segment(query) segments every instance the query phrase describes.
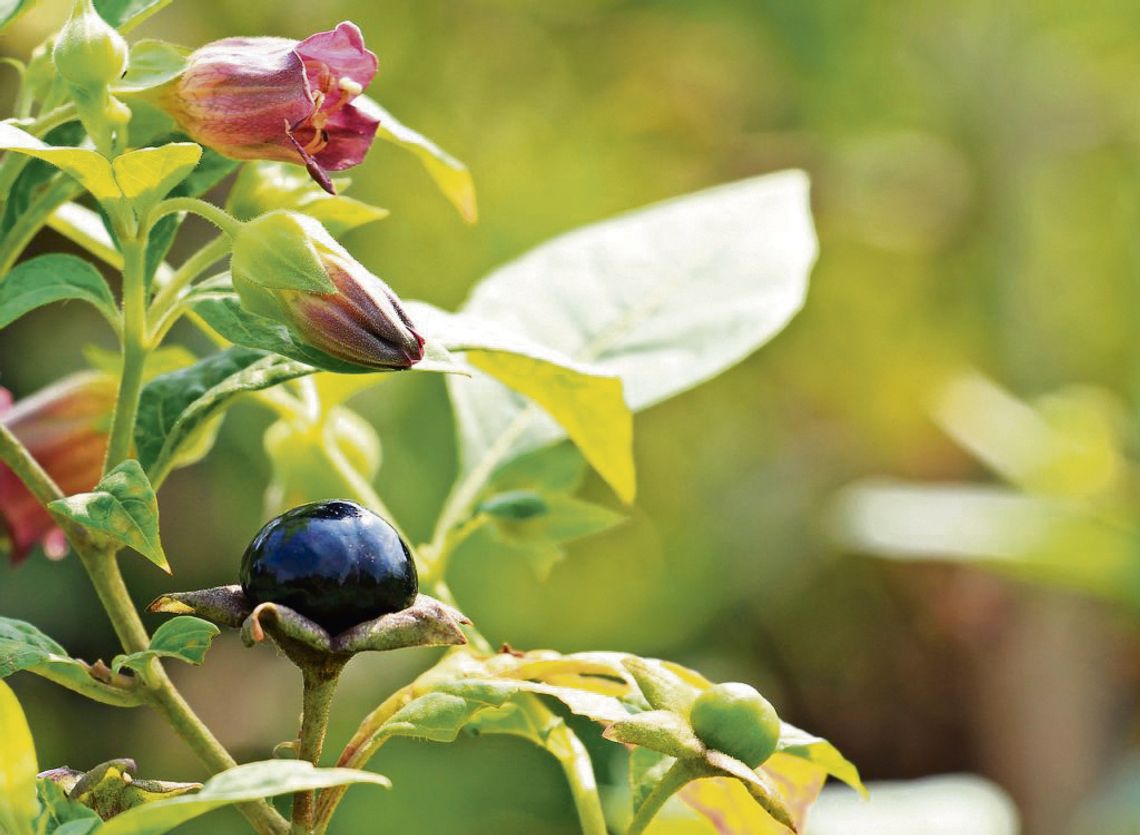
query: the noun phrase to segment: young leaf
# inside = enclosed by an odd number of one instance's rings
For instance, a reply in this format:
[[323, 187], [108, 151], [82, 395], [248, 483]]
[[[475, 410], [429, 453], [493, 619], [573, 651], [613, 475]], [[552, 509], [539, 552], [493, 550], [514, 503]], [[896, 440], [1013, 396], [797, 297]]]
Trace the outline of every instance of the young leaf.
[[164, 623], [157, 629], [151, 639], [147, 650], [118, 656], [113, 660], [112, 671], [117, 673], [124, 666], [140, 671], [144, 670], [149, 659], [155, 657], [166, 657], [175, 658], [194, 665], [201, 665], [214, 637], [220, 633], [220, 629], [208, 621], [192, 616], [178, 616]]
[[172, 143], [160, 147], [144, 148], [128, 152], [114, 159], [112, 166], [113, 173], [123, 195], [132, 205], [139, 219], [145, 217], [152, 207], [192, 172], [202, 157], [202, 148], [194, 143]]
[[672, 711], [680, 715], [687, 715], [699, 691], [663, 662], [653, 659], [646, 659], [635, 656], [627, 656], [622, 663], [633, 677], [649, 705], [656, 710]]
[[170, 569], [159, 538], [157, 501], [152, 486], [138, 461], [129, 459], [111, 470], [96, 486], [92, 492], [71, 496], [51, 503], [47, 508], [59, 520], [81, 525], [94, 535], [122, 546], [131, 547], [169, 574]]
[[132, 28], [163, 7], [169, 4], [172, 0], [95, 0], [94, 4], [101, 17], [114, 27], [122, 27], [126, 24], [130, 24]]
[[192, 443], [209, 422], [231, 404], [234, 398], [246, 392], [265, 389], [312, 372], [312, 368], [263, 351], [234, 347], [210, 356], [189, 367], [158, 376], [147, 384], [141, 395], [135, 433], [135, 443], [141, 464], [158, 482], [162, 479], [182, 450]]
[[118, 314], [113, 296], [101, 274], [88, 262], [75, 256], [55, 253], [38, 256], [17, 265], [0, 284], [0, 329], [33, 309], [58, 301], [77, 299], [93, 305], [114, 328], [119, 328]]
[[636, 714], [615, 722], [606, 729], [603, 736], [613, 741], [641, 746], [675, 758], [700, 757], [705, 754], [705, 747], [682, 716], [670, 710], [653, 710]]
[[206, 782], [200, 792], [137, 806], [114, 817], [100, 828], [99, 835], [162, 835], [187, 821], [219, 807], [288, 793], [361, 783], [389, 787], [391, 782], [379, 774], [344, 768], [319, 769], [302, 760], [275, 760], [241, 765], [215, 776]]
[[39, 675], [96, 701], [115, 706], [127, 707], [141, 704], [141, 698], [137, 691], [115, 686], [108, 682], [94, 677], [97, 672], [110, 674], [105, 667], [91, 666], [69, 657], [64, 648], [35, 627], [25, 622], [7, 618], [0, 618], [0, 680], [16, 672], [25, 670]]
[[403, 124], [379, 104], [365, 96], [360, 96], [354, 101], [357, 107], [373, 113], [379, 120], [376, 137], [393, 143], [415, 154], [443, 193], [456, 208], [467, 223], [475, 223], [477, 219], [477, 206], [473, 180], [466, 166], [427, 138]]
[[11, 124], [0, 122], [0, 149], [11, 151], [46, 161], [73, 177], [100, 202], [121, 200], [121, 193], [112, 171], [111, 163], [96, 151], [84, 148], [51, 146]]
[[[667, 202], [569, 233], [540, 247], [482, 279], [461, 311], [498, 325], [595, 369], [621, 377], [626, 401], [635, 412], [688, 389], [736, 364], [779, 332], [801, 305], [817, 247], [808, 204], [808, 181], [801, 172], [784, 172], [727, 185]], [[541, 414], [523, 415], [527, 407], [500, 383], [479, 378], [469, 381], [449, 381], [462, 447], [462, 467], [467, 474], [505, 446], [504, 460], [548, 444], [567, 433]]]
[[20, 705], [11, 689], [0, 681], [0, 829], [15, 835], [29, 835], [33, 834], [32, 822], [39, 812], [36, 788], [36, 775], [38, 771], [35, 750], [30, 730]]
[[142, 39], [132, 45], [131, 50], [129, 67], [125, 76], [111, 87], [113, 92], [136, 92], [160, 86], [177, 77], [185, 69], [187, 52], [184, 48], [163, 41], [151, 39]]

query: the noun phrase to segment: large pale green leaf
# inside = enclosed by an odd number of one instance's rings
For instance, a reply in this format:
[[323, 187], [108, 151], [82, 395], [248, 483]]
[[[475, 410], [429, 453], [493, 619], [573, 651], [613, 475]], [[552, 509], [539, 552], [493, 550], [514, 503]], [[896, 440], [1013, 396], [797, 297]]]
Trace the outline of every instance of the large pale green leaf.
[[[0, 618], [0, 679], [23, 670], [39, 675], [96, 701], [114, 706], [127, 707], [142, 704], [137, 691], [112, 685], [114, 679], [104, 667], [100, 670], [68, 656], [63, 647], [29, 623], [7, 618]], [[95, 672], [103, 673], [106, 680], [100, 680], [94, 677]]]
[[135, 442], [141, 465], [159, 482], [182, 451], [205, 429], [209, 421], [232, 403], [233, 399], [245, 392], [261, 390], [312, 372], [312, 367], [263, 351], [234, 347], [208, 357], [189, 367], [158, 376], [147, 384], [141, 395], [135, 433]]
[[92, 492], [75, 495], [49, 503], [48, 510], [59, 520], [84, 526], [91, 535], [135, 550], [169, 574], [170, 569], [159, 538], [157, 501], [151, 483], [137, 460], [129, 459], [114, 468], [101, 479]]
[[374, 773], [342, 768], [316, 769], [309, 763], [296, 760], [276, 760], [243, 765], [217, 775], [206, 782], [199, 793], [144, 804], [117, 815], [99, 829], [100, 835], [162, 835], [183, 823], [219, 807], [288, 793], [361, 783], [389, 786], [387, 778]]
[[113, 673], [125, 666], [137, 670], [143, 670], [150, 659], [156, 657], [170, 657], [195, 665], [201, 665], [213, 639], [221, 632], [218, 627], [208, 621], [183, 614], [164, 623], [155, 631], [146, 650], [116, 657], [112, 664]]
[[[577, 445], [585, 457], [624, 501], [631, 502], [637, 489], [632, 449], [632, 415], [624, 399], [622, 382], [614, 373], [576, 361], [500, 323], [467, 314], [450, 314], [421, 302], [409, 302], [406, 309], [418, 328], [451, 351], [464, 352], [469, 363], [540, 406]], [[493, 435], [505, 426], [480, 427], [480, 435]], [[518, 432], [527, 430], [522, 422], [530, 416], [522, 416]]]
[[54, 302], [75, 299], [87, 302], [95, 307], [114, 327], [118, 328], [118, 315], [114, 298], [103, 277], [90, 263], [75, 256], [55, 253], [39, 256], [18, 264], [0, 284], [0, 329], [31, 310]]
[[16, 835], [32, 835], [32, 822], [39, 812], [36, 789], [36, 775], [38, 770], [35, 750], [30, 730], [19, 703], [11, 689], [4, 683], [0, 681], [0, 829]]
[[[483, 279], [461, 310], [599, 370], [622, 378], [626, 402], [635, 412], [684, 391], [734, 365], [778, 333], [802, 304], [816, 249], [805, 175], [792, 171], [755, 178], [684, 197], [569, 233], [541, 246]], [[484, 468], [489, 457], [510, 458], [563, 437], [564, 431], [555, 421], [533, 410], [498, 381], [477, 378], [448, 381], [457, 416], [464, 474]]]
[[18, 17], [21, 13], [25, 11], [33, 4], [34, 0], [0, 0], [0, 29], [6, 26]]
[[439, 188], [469, 224], [477, 221], [477, 206], [473, 180], [466, 166], [430, 140], [403, 124], [389, 112], [373, 100], [365, 96], [360, 96], [355, 101], [357, 106], [370, 111], [380, 120], [377, 132], [377, 137], [402, 147], [416, 155]]
[[202, 148], [194, 143], [172, 143], [157, 147], [134, 150], [115, 158], [112, 167], [115, 178], [124, 197], [129, 200], [140, 218], [144, 217], [157, 201], [161, 199], [194, 170], [202, 156]]
[[8, 123], [0, 122], [0, 149], [15, 152], [43, 160], [59, 168], [76, 179], [82, 186], [101, 202], [112, 201], [121, 198], [121, 193], [112, 171], [111, 163], [96, 151], [82, 148], [52, 146]]
[[837, 499], [834, 515], [837, 534], [849, 547], [889, 559], [970, 562], [1026, 580], [1058, 584], [1135, 607], [1140, 605], [1140, 577], [1135, 556], [1135, 544], [1138, 534], [1133, 519], [1108, 509], [1098, 512], [1085, 502], [1030, 495], [1002, 487], [962, 484], [917, 484], [869, 478], [846, 488]]

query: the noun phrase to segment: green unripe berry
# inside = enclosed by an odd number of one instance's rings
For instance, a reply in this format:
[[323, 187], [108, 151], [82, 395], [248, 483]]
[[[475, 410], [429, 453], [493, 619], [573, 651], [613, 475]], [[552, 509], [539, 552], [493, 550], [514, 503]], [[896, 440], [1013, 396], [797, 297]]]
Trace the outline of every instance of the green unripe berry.
[[755, 768], [765, 761], [775, 752], [780, 735], [781, 722], [773, 706], [751, 686], [743, 683], [732, 682], [718, 684], [700, 694], [693, 703], [690, 714], [690, 722], [694, 732], [705, 745], [742, 761], [751, 768]]
[[60, 75], [70, 84], [83, 89], [103, 88], [121, 78], [129, 63], [129, 48], [124, 38], [99, 15], [89, 0], [77, 0], [72, 15], [60, 32], [53, 50], [53, 61]]

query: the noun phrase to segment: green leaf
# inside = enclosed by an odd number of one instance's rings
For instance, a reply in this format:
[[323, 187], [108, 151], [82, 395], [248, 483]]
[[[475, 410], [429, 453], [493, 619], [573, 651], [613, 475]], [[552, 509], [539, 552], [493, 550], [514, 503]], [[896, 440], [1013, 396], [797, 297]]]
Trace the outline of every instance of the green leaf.
[[15, 672], [30, 668], [53, 656], [67, 657], [67, 654], [63, 647], [31, 624], [25, 622], [7, 618], [0, 618], [0, 680]]
[[[739, 182], [680, 198], [575, 231], [541, 246], [481, 280], [461, 312], [520, 335], [600, 372], [621, 377], [626, 402], [633, 411], [641, 410], [703, 382], [739, 362], [778, 333], [801, 306], [817, 248], [809, 210], [807, 178], [800, 172], [786, 172]], [[567, 431], [541, 414], [524, 414], [528, 407], [499, 382], [480, 378], [448, 381], [459, 429], [463, 473], [479, 471], [505, 447], [504, 461], [562, 438]]]
[[777, 752], [803, 759], [823, 769], [827, 774], [840, 780], [867, 798], [868, 792], [861, 779], [855, 765], [848, 760], [827, 740], [813, 735], [785, 722], [781, 726], [781, 733], [777, 748]]
[[276, 760], [242, 765], [217, 775], [206, 782], [199, 793], [144, 804], [117, 815], [100, 828], [99, 835], [162, 835], [185, 822], [219, 807], [289, 793], [360, 783], [365, 783], [387, 787], [391, 784], [385, 777], [374, 773], [342, 768], [317, 769], [307, 762], [296, 760]]
[[81, 525], [95, 536], [120, 545], [131, 547], [169, 574], [170, 569], [159, 538], [157, 501], [151, 483], [137, 460], [130, 459], [118, 465], [103, 477], [92, 492], [72, 496], [50, 503], [47, 508], [58, 520]]
[[[274, 209], [286, 209], [300, 212], [316, 219], [335, 237], [340, 237], [355, 228], [388, 217], [389, 211], [339, 194], [330, 195], [314, 182], [302, 167], [279, 162], [257, 161], [244, 164], [227, 199], [227, 209], [240, 220], [249, 220]], [[348, 187], [350, 180], [338, 179], [335, 183], [339, 192]]]
[[17, 264], [0, 284], [0, 329], [32, 310], [54, 302], [75, 299], [84, 301], [92, 305], [117, 329], [120, 322], [114, 298], [102, 275], [88, 262], [75, 256], [62, 254], [46, 254]]
[[613, 723], [606, 730], [603, 736], [613, 741], [641, 746], [675, 758], [702, 757], [705, 752], [705, 747], [682, 716], [670, 710], [654, 710], [637, 714]]
[[[566, 554], [563, 545], [577, 539], [606, 531], [625, 521], [625, 517], [602, 506], [561, 494], [540, 494], [532, 491], [520, 490], [492, 496], [476, 507], [486, 513], [488, 506], [497, 512], [492, 527], [494, 542], [490, 547], [501, 550], [503, 546], [519, 551], [530, 561], [539, 579], [546, 580], [555, 565], [563, 560]], [[541, 501], [541, 512], [532, 512], [539, 509], [534, 499]], [[520, 514], [531, 512], [529, 516]]]
[[[578, 362], [512, 330], [509, 326], [463, 314], [449, 314], [419, 301], [407, 304], [408, 312], [422, 332], [433, 337], [451, 351], [464, 351], [470, 364], [538, 404], [576, 444], [586, 458], [624, 501], [631, 502], [637, 489], [632, 449], [632, 414], [626, 404], [621, 380], [614, 374]], [[505, 423], [492, 428], [481, 425], [475, 430], [472, 443], [509, 425]], [[506, 401], [512, 413], [505, 420], [527, 419], [518, 415], [518, 399]], [[488, 412], [479, 417], [497, 422], [504, 416]], [[458, 383], [451, 392], [464, 389]], [[470, 382], [478, 388], [478, 379]]]
[[477, 219], [477, 207], [473, 180], [465, 165], [419, 133], [404, 125], [389, 112], [367, 96], [360, 96], [355, 101], [355, 105], [374, 113], [380, 120], [377, 132], [377, 137], [402, 147], [416, 155], [442, 192], [456, 208], [467, 223], [475, 223]]
[[653, 659], [647, 659], [634, 656], [625, 657], [622, 663], [632, 676], [649, 705], [656, 710], [667, 710], [686, 716], [700, 691], [663, 662]]
[[144, 39], [132, 44], [129, 67], [125, 76], [111, 87], [112, 92], [136, 92], [160, 86], [174, 79], [185, 69], [188, 50], [162, 40]]
[[123, 666], [142, 672], [150, 658], [165, 657], [175, 658], [194, 665], [201, 665], [214, 637], [220, 633], [220, 629], [213, 624], [200, 618], [185, 615], [176, 617], [164, 623], [155, 631], [146, 650], [116, 657], [112, 664], [112, 672], [119, 672]]
[[135, 432], [135, 442], [141, 465], [160, 482], [182, 450], [194, 442], [210, 421], [228, 407], [236, 397], [246, 392], [261, 390], [313, 372], [310, 367], [261, 351], [235, 347], [204, 358], [190, 367], [158, 376], [147, 384], [141, 395]]
[[[4, 202], [3, 215], [0, 221], [0, 234], [5, 234], [11, 229], [15, 222], [27, 212], [33, 200], [45, 191], [49, 181], [61, 176], [57, 168], [41, 160], [33, 159], [26, 165], [17, 178]], [[46, 134], [43, 138], [47, 144], [57, 146], [69, 146], [80, 142], [85, 134], [81, 122], [74, 121], [59, 126]]]
[[137, 25], [151, 15], [168, 5], [173, 0], [95, 0], [94, 4], [101, 17], [114, 27], [122, 27], [126, 24], [130, 24], [130, 29]]
[[[95, 811], [68, 797], [67, 791], [74, 785], [81, 773], [65, 769], [56, 769], [49, 773], [67, 771], [70, 776], [70, 781], [61, 783], [53, 779], [38, 778], [36, 782], [41, 811], [36, 823], [36, 831], [51, 835], [70, 832], [86, 832], [101, 824], [101, 820]], [[77, 824], [69, 829], [63, 827], [72, 823]], [[80, 824], [86, 824], [87, 828], [83, 828]]]
[[121, 198], [121, 193], [112, 171], [111, 163], [96, 151], [82, 148], [52, 146], [8, 123], [0, 122], [0, 149], [15, 152], [46, 161], [73, 177], [100, 202], [113, 201]]
[[571, 494], [577, 491], [581, 484], [586, 471], [585, 463], [579, 451], [571, 443], [561, 443], [522, 455], [502, 465], [495, 471], [490, 480], [491, 491], [522, 489]]
[[144, 218], [151, 208], [194, 170], [202, 156], [202, 148], [195, 143], [173, 143], [154, 148], [144, 148], [128, 152], [115, 158], [112, 164], [113, 173], [123, 195], [132, 205], [139, 219]]
[[[29, 623], [7, 618], [0, 618], [0, 679], [22, 670], [34, 673], [96, 701], [114, 706], [127, 707], [142, 704], [142, 699], [137, 691], [116, 686], [110, 682], [114, 679], [105, 667], [91, 666], [69, 656], [63, 647]], [[105, 680], [96, 679], [94, 674], [101, 674]]]
[[0, 828], [15, 835], [33, 835], [32, 822], [40, 812], [36, 789], [36, 776], [38, 769], [32, 735], [20, 705], [11, 689], [0, 681]]
[[649, 748], [635, 747], [629, 754], [629, 778], [632, 806], [636, 810], [643, 804], [655, 785], [659, 783], [676, 761], [675, 758], [667, 756]]
[[479, 701], [448, 693], [431, 692], [414, 700], [391, 717], [381, 728], [377, 738], [381, 739], [396, 736], [404, 736], [437, 742], [452, 742], [457, 738], [461, 729], [479, 713], [493, 706], [490, 702]]
[[541, 494], [530, 490], [513, 490], [494, 495], [477, 505], [476, 512], [503, 519], [517, 521], [526, 520], [549, 513], [549, 505]]
[[29, 8], [33, 4], [34, 0], [0, 0], [0, 29], [11, 23], [21, 14]]
[[[303, 343], [283, 324], [245, 310], [234, 293], [220, 290], [200, 296], [193, 306], [195, 311], [219, 334], [234, 344], [276, 353], [319, 369], [340, 373], [362, 374], [382, 372], [340, 360]], [[443, 347], [430, 338], [424, 345], [425, 358], [408, 370], [429, 372], [466, 373], [454, 361]]]

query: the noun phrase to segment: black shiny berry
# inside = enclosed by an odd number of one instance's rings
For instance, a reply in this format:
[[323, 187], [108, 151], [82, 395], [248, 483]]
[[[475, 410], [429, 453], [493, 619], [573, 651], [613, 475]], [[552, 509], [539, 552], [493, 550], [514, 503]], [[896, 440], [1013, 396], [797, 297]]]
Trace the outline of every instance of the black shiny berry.
[[343, 500], [314, 502], [291, 509], [267, 523], [252, 540], [241, 559], [240, 584], [252, 604], [271, 602], [285, 605], [316, 622], [334, 635], [360, 623], [411, 606], [418, 593], [418, 579], [411, 553], [394, 528], [380, 516], [352, 502]]

